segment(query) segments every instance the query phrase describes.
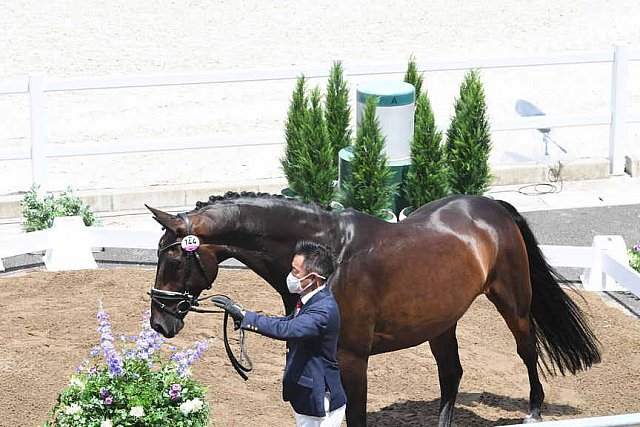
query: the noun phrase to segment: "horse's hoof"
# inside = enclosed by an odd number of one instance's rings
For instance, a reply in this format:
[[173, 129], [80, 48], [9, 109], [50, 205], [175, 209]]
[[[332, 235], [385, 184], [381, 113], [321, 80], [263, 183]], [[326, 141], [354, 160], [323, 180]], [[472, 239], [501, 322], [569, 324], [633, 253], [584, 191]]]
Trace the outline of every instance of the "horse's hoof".
[[523, 423], [524, 424], [537, 423], [542, 421], [542, 418], [539, 416], [535, 416], [531, 414], [529, 414], [524, 418]]

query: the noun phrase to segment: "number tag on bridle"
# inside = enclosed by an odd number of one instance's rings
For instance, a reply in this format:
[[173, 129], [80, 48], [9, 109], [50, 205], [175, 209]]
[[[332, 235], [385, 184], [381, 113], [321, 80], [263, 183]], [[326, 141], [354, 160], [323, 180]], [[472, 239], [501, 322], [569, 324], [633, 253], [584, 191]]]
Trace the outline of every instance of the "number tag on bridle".
[[193, 235], [188, 235], [183, 238], [181, 242], [181, 246], [183, 250], [188, 252], [192, 252], [198, 249], [200, 242], [197, 236]]

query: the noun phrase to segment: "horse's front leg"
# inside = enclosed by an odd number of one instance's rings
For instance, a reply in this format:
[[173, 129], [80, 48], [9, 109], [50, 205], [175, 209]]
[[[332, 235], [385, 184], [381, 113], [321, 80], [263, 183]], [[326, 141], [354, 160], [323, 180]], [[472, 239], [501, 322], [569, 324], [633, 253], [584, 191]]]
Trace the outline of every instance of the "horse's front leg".
[[441, 394], [438, 427], [450, 427], [459, 385], [463, 372], [459, 358], [458, 345], [456, 335], [456, 323], [452, 327], [434, 339], [430, 340], [430, 347], [435, 359], [437, 363]]
[[352, 351], [345, 349], [338, 349], [338, 360], [340, 368], [342, 382], [347, 398], [346, 418], [348, 427], [357, 427], [366, 426], [367, 385], [367, 376], [368, 356], [357, 355]]

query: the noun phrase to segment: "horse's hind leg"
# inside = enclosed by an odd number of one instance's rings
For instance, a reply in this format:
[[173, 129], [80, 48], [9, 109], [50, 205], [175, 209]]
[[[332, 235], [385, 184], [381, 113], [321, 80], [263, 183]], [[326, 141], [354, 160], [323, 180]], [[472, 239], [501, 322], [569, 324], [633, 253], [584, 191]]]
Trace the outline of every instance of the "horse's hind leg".
[[538, 356], [530, 316], [530, 294], [528, 296], [520, 290], [514, 289], [506, 289], [502, 283], [496, 282], [489, 289], [487, 296], [496, 307], [506, 322], [516, 341], [517, 352], [527, 368], [530, 386], [530, 404], [529, 413], [523, 423], [538, 422], [542, 420], [541, 415], [541, 408], [544, 398], [544, 392], [538, 376], [537, 365]]
[[459, 357], [458, 346], [456, 335], [456, 324], [434, 339], [430, 340], [430, 347], [435, 359], [437, 363], [441, 394], [438, 427], [446, 427], [450, 426], [459, 385], [463, 372]]

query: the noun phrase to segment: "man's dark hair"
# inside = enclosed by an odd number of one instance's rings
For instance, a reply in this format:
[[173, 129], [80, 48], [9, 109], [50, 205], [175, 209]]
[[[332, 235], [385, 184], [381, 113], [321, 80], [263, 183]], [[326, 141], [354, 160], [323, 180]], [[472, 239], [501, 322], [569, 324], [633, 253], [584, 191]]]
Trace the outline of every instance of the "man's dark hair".
[[304, 257], [303, 266], [308, 272], [316, 272], [327, 279], [334, 271], [336, 267], [336, 258], [331, 248], [326, 245], [311, 241], [303, 240], [296, 243], [294, 250], [294, 255], [300, 255]]

